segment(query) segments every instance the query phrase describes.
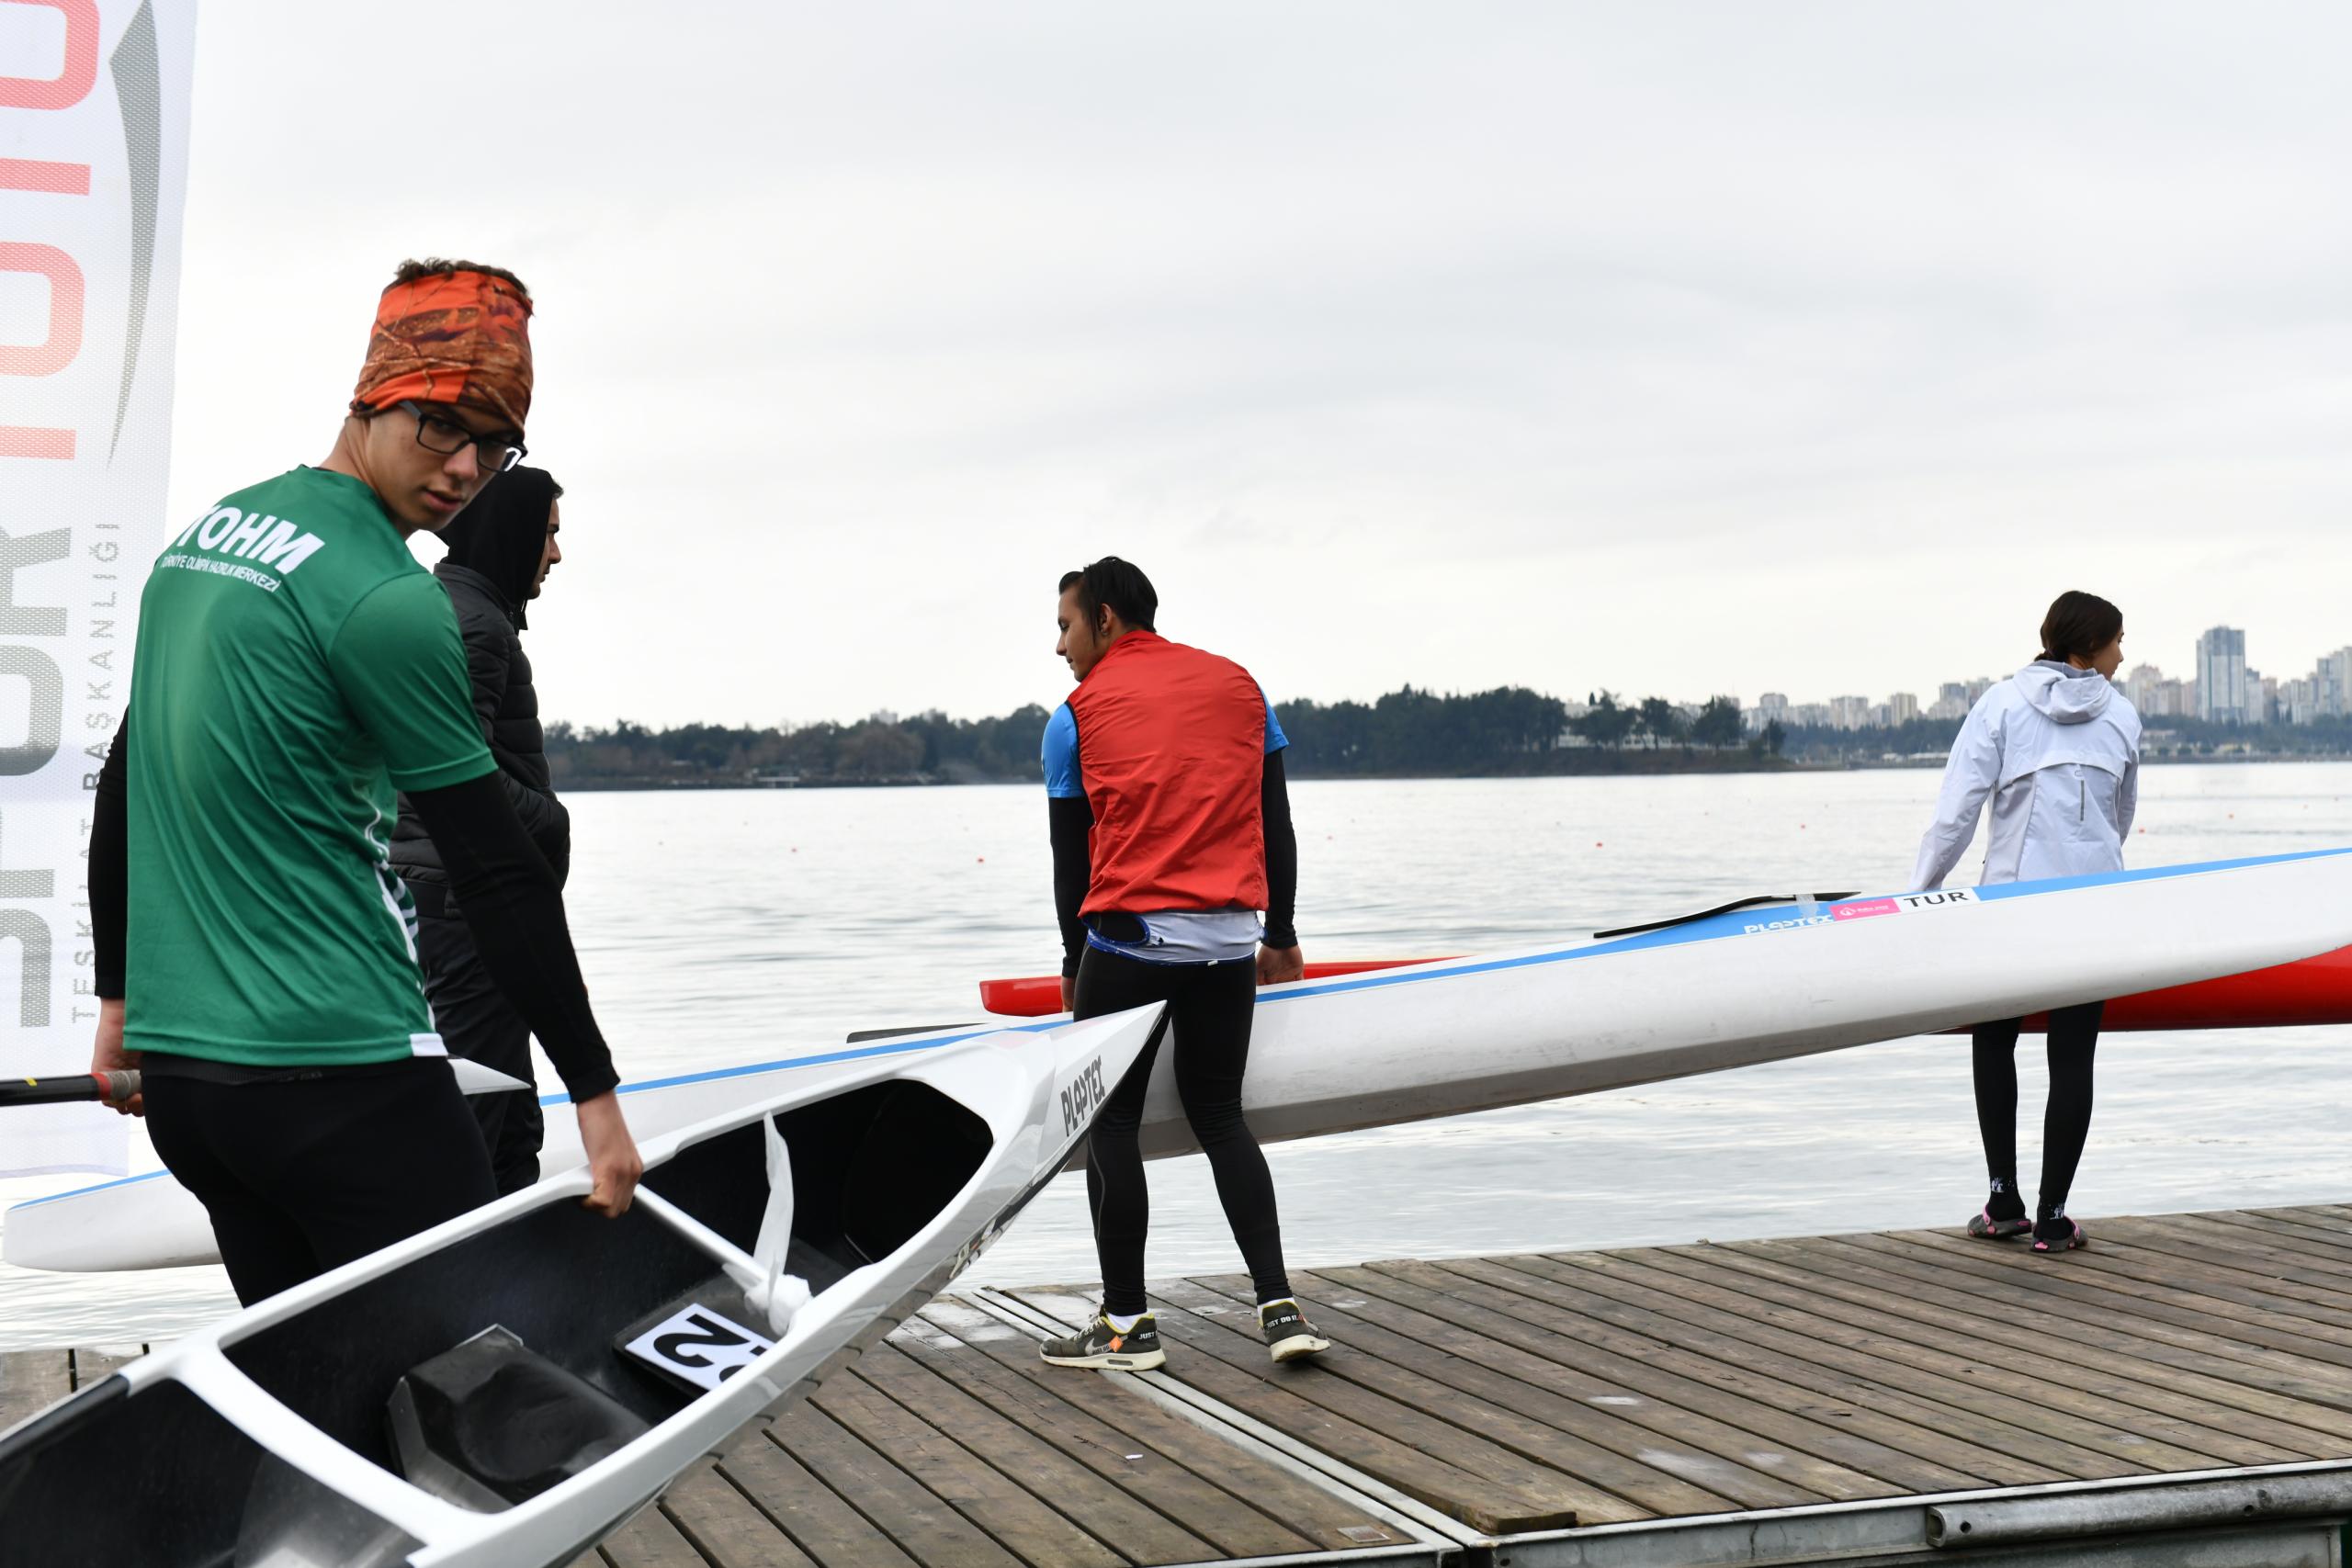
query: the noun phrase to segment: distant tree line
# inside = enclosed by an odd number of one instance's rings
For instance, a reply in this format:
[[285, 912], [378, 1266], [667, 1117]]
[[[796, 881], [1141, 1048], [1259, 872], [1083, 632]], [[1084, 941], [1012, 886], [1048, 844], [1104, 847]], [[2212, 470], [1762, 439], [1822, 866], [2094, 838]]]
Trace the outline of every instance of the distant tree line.
[[548, 755], [558, 787], [635, 787], [663, 784], [857, 784], [964, 783], [1040, 779], [1039, 750], [1047, 710], [1032, 704], [1001, 717], [960, 721], [933, 711], [905, 718], [882, 714], [848, 725], [828, 722], [763, 728], [691, 724], [656, 730], [625, 719], [605, 729], [557, 721], [547, 728]]
[[[1416, 777], [1752, 770], [1936, 761], [1949, 752], [1961, 720], [1917, 718], [1896, 728], [1845, 730], [1770, 723], [1750, 736], [1736, 699], [1718, 695], [1692, 712], [1657, 696], [1631, 702], [1607, 691], [1592, 693], [1575, 715], [1564, 700], [1521, 686], [1448, 694], [1408, 686], [1369, 702], [1295, 700], [1277, 708], [1291, 744], [1287, 767], [1299, 777]], [[1031, 704], [1001, 717], [954, 720], [938, 712], [763, 728], [691, 724], [656, 730], [625, 719], [603, 729], [557, 722], [548, 728], [548, 752], [559, 788], [744, 785], [920, 784], [1040, 780], [1039, 748], [1048, 710]], [[2352, 718], [2328, 718], [2311, 725], [2224, 726], [2177, 717], [2146, 720], [2145, 754], [2157, 760], [2352, 755]]]
[[1775, 760], [1769, 737], [1746, 738], [1736, 699], [1713, 697], [1692, 716], [1661, 697], [1629, 704], [1611, 692], [1594, 693], [1573, 716], [1566, 701], [1520, 686], [1473, 694], [1439, 694], [1408, 686], [1367, 704], [1349, 700], [1326, 705], [1304, 699], [1278, 709], [1291, 746], [1289, 771], [1303, 776], [1441, 776], [1673, 770], [1679, 768], [1770, 765]]
[[[1440, 694], [1408, 686], [1368, 703], [1296, 701], [1277, 708], [1290, 744], [1288, 769], [1301, 777], [1442, 776], [1749, 768], [1781, 766], [1779, 729], [1747, 738], [1735, 698], [1715, 697], [1691, 716], [1660, 697], [1628, 703], [1613, 693], [1596, 693], [1575, 716], [1562, 699], [1517, 686], [1471, 694]], [[547, 727], [548, 753], [558, 788], [745, 785], [793, 786], [1037, 781], [1046, 708], [1033, 704], [999, 717], [961, 721], [933, 711], [903, 718], [885, 713], [847, 725], [830, 722], [762, 728], [694, 723], [657, 730], [626, 719], [604, 728], [559, 721]]]

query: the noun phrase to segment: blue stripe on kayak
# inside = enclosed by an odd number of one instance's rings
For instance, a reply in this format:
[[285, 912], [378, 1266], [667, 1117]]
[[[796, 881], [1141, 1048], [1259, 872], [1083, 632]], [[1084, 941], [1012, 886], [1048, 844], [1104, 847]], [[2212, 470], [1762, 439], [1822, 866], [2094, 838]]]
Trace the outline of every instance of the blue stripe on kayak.
[[2165, 866], [1983, 886], [1974, 890], [1980, 898], [1993, 900], [2065, 891], [2089, 886], [2128, 884], [2352, 854], [2352, 848], [2335, 849], [2290, 852], [2186, 865]]
[[[625, 1095], [697, 1083], [728, 1079], [829, 1064], [935, 1049], [991, 1034], [1010, 1032], [1043, 1032], [1062, 1025], [1057, 1020], [978, 1029], [944, 1036], [917, 1037], [811, 1055], [693, 1073], [617, 1086], [616, 1092]], [[160, 1169], [28, 1200], [9, 1206], [8, 1213], [134, 1183], [154, 1180], [169, 1173]], [[558, 1093], [539, 1097], [538, 1103], [545, 1108], [571, 1103], [569, 1094]]]
[[[992, 1034], [1010, 1032], [1043, 1032], [1061, 1026], [1059, 1020], [1047, 1021], [980, 1028], [948, 1035], [916, 1037], [814, 1055], [728, 1068], [716, 1069], [617, 1086], [616, 1093], [627, 1094], [781, 1070], [933, 1049]], [[554, 1094], [539, 1097], [542, 1107], [569, 1103], [568, 1094]]]
[[153, 1180], [167, 1175], [167, 1170], [158, 1169], [22, 1201], [9, 1206], [8, 1213], [121, 1186]]
[[[1261, 995], [1256, 1005], [1265, 1006], [1304, 998], [1540, 965], [1616, 953], [1702, 942], [1744, 934], [1746, 926], [1769, 918], [1782, 906], [1761, 906], [1614, 941], [1507, 958], [1394, 971], [1383, 971]], [[917, 1037], [812, 1055], [692, 1073], [618, 1086], [621, 1095], [748, 1077], [807, 1066], [932, 1050], [999, 1032], [1042, 1032], [1060, 1026], [1057, 1020], [972, 1030], [942, 1036]], [[2350, 847], [1982, 886], [1973, 890], [1977, 900], [1993, 901], [2107, 886], [2161, 880], [2352, 854]], [[168, 1173], [157, 1170], [12, 1204], [10, 1212], [161, 1177]], [[568, 1094], [540, 1096], [543, 1108], [570, 1103]], [[1869, 902], [1866, 896], [1836, 904]]]
[[[1772, 905], [1735, 911], [1615, 941], [1494, 960], [1474, 961], [1440, 967], [1384, 971], [1308, 986], [1298, 986], [1258, 998], [1261, 1006], [1321, 996], [1558, 963], [1656, 948], [1690, 944], [1747, 934], [1746, 928], [1796, 906]], [[2352, 855], [2352, 849], [2334, 849], [1984, 886], [1972, 890], [1977, 900], [1991, 901], [2075, 890], [2085, 887], [2160, 880], [2321, 858]], [[1821, 909], [1914, 895], [1892, 894], [1816, 902]]]

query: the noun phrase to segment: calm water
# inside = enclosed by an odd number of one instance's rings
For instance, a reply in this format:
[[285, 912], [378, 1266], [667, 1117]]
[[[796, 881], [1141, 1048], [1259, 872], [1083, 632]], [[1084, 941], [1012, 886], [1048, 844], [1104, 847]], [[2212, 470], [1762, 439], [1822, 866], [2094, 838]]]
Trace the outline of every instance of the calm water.
[[[865, 1027], [974, 1020], [978, 978], [1055, 967], [1043, 800], [1034, 788], [580, 795], [572, 803], [578, 846], [569, 903], [597, 1007], [628, 1077], [801, 1055]], [[1959, 1222], [1984, 1192], [1963, 1041], [1925, 1038], [1573, 1100], [1271, 1148], [1294, 1264], [1544, 1247], [1631, 1245]], [[1931, 771], [1795, 776], [1329, 783], [1294, 785], [1303, 868], [1299, 923], [1310, 958], [1457, 953], [1523, 946], [1759, 892], [1894, 887], [1903, 883], [1938, 780]], [[2098, 1116], [2075, 1196], [2083, 1213], [2345, 1200], [2352, 1189], [2341, 1133], [2347, 1043], [2336, 1031], [2271, 1031], [2211, 1035], [2113, 1035], [2102, 1043]], [[2352, 843], [2352, 763], [2155, 768], [2147, 773], [2131, 863], [2145, 865]], [[0, 1268], [0, 1349], [168, 1337], [233, 1306], [219, 1269], [66, 1277]], [[1095, 1272], [1080, 1181], [1063, 1178], [976, 1271], [992, 1281], [1090, 1280]], [[1152, 1165], [1154, 1272], [1238, 1268], [1201, 1160]], [[0, 1202], [85, 1183], [87, 1178], [0, 1183]], [[2041, 1067], [2030, 1040], [2020, 1051], [2023, 1102], [2039, 1106]], [[2024, 1179], [2032, 1181], [2039, 1116], [2023, 1116]]]

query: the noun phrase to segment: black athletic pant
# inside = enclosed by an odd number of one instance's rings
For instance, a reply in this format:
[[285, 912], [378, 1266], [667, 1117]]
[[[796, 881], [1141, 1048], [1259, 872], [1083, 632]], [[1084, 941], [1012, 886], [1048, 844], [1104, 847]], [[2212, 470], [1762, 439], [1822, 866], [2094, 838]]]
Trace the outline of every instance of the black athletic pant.
[[[427, 897], [419, 895], [419, 955], [435, 1024], [449, 1053], [536, 1085], [528, 1024], [492, 978], [467, 921], [457, 913], [426, 913]], [[465, 1097], [486, 1145], [498, 1192], [503, 1195], [530, 1185], [538, 1179], [544, 1123], [535, 1088]], [[439, 889], [434, 890], [432, 908], [440, 908]]]
[[[2052, 1011], [2047, 1040], [2050, 1086], [2043, 1129], [2043, 1158], [2040, 1196], [2041, 1213], [2063, 1212], [2086, 1142], [2093, 1108], [2093, 1065], [2104, 1002], [2095, 1002]], [[2013, 1019], [1977, 1025], [1972, 1032], [1974, 1089], [1980, 1129], [1991, 1179], [2017, 1193], [2016, 1118], [2018, 1089], [2015, 1053], [2023, 1020]]]
[[[1267, 1162], [1244, 1120], [1241, 1099], [1255, 1001], [1255, 968], [1250, 958], [1214, 964], [1159, 964], [1089, 948], [1083, 954], [1076, 984], [1075, 1016], [1083, 1020], [1160, 1001], [1170, 1001], [1176, 1082], [1188, 1121], [1212, 1168], [1220, 1201], [1261, 1302], [1289, 1296], [1275, 1197]], [[1123, 1316], [1147, 1311], [1143, 1264], [1149, 1208], [1137, 1131], [1157, 1052], [1157, 1044], [1144, 1053], [1106, 1100], [1089, 1139], [1088, 1186], [1103, 1283], [1105, 1313]]]
[[178, 1076], [171, 1062], [150, 1053], [143, 1084], [148, 1124], [156, 1150], [175, 1177], [205, 1205], [238, 1299], [247, 1305], [492, 1201], [496, 1194], [479, 1132], [445, 1060], [423, 1058], [239, 1082]]

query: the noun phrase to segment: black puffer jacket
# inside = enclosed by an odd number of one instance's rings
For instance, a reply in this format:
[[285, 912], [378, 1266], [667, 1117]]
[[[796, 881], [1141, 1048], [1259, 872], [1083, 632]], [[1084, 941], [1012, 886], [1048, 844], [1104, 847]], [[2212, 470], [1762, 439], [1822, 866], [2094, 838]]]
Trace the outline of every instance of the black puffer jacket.
[[[569, 870], [570, 831], [568, 812], [552, 789], [531, 665], [518, 636], [545, 547], [548, 517], [559, 491], [552, 478], [539, 469], [519, 468], [494, 479], [441, 535], [449, 551], [434, 571], [450, 595], [465, 647], [475, 709], [515, 813], [561, 880]], [[438, 851], [403, 796], [390, 853], [393, 867], [405, 880], [447, 885]]]

